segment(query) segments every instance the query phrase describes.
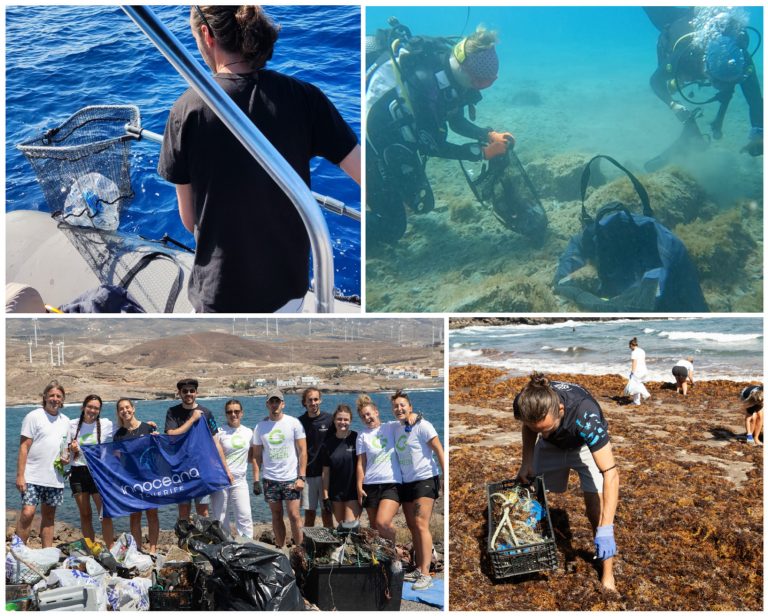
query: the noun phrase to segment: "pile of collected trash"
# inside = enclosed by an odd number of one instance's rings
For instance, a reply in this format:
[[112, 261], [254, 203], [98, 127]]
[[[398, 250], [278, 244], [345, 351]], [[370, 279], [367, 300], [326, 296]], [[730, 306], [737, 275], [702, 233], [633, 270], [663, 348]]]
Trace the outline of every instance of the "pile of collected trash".
[[287, 557], [282, 551], [260, 543], [228, 540], [217, 522], [193, 516], [192, 522], [183, 520], [175, 526], [180, 545], [155, 558], [139, 551], [132, 536], [127, 533], [120, 536], [110, 550], [86, 538], [53, 548], [31, 549], [17, 536], [13, 536], [6, 560], [6, 610], [84, 610], [131, 610], [303, 610], [305, 605]]

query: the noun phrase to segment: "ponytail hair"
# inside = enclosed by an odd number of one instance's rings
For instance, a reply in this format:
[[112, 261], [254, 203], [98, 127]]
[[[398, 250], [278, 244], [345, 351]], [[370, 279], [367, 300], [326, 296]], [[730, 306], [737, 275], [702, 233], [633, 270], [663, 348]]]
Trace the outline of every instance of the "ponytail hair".
[[558, 412], [561, 400], [550, 384], [550, 380], [540, 372], [533, 372], [528, 383], [520, 393], [517, 399], [521, 420], [525, 423], [536, 423], [544, 419], [549, 415], [554, 415]]
[[[280, 28], [264, 12], [262, 7], [253, 5], [241, 6], [223, 6], [214, 5], [197, 7], [204, 17], [217, 43], [226, 51], [240, 54], [256, 69], [264, 67], [272, 57], [274, 46], [278, 38]], [[192, 27], [198, 29], [204, 22], [193, 6], [191, 10]]]
[[370, 395], [366, 394], [360, 394], [356, 400], [356, 406], [358, 414], [361, 412], [364, 407], [369, 405], [373, 407], [374, 409], [378, 410], [372, 399]]
[[639, 344], [637, 338], [638, 337], [633, 337], [629, 342], [629, 346], [632, 350], [633, 349], [639, 346]]

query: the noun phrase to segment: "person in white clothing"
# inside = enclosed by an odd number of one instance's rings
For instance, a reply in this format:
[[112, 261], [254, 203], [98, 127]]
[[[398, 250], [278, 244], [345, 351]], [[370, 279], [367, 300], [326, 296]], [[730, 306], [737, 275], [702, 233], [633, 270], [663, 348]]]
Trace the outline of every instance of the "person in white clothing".
[[650, 398], [650, 394], [643, 383], [648, 373], [646, 363], [646, 355], [644, 350], [640, 347], [637, 339], [635, 336], [629, 343], [629, 347], [631, 351], [631, 367], [628, 384], [625, 391], [631, 396], [635, 405], [640, 405], [642, 400]]
[[435, 500], [438, 498], [441, 485], [440, 471], [444, 469], [444, 456], [443, 449], [436, 431], [432, 424], [413, 411], [408, 395], [400, 390], [391, 397], [393, 413], [398, 422], [394, 432], [396, 453], [401, 470], [403, 483], [401, 487], [400, 495], [406, 522], [411, 533], [416, 555], [416, 564], [419, 576], [412, 585], [412, 590], [422, 590], [431, 586], [430, 568], [433, 544], [429, 524]]
[[64, 472], [63, 465], [69, 462], [68, 438], [70, 422], [69, 418], [60, 413], [65, 397], [64, 389], [55, 379], [47, 385], [42, 395], [42, 406], [27, 414], [22, 423], [17, 465], [16, 486], [21, 495], [22, 507], [15, 533], [26, 543], [28, 539], [37, 505], [41, 505], [41, 525], [40, 534], [43, 548], [52, 547], [56, 507], [63, 503], [64, 481]]
[[300, 513], [301, 493], [305, 485], [307, 458], [306, 438], [303, 426], [297, 418], [283, 414], [285, 405], [283, 393], [278, 389], [268, 391], [266, 405], [269, 412], [269, 417], [258, 423], [254, 431], [251, 448], [254, 465], [253, 493], [257, 495], [262, 493], [262, 488], [259, 482], [259, 474], [263, 475], [263, 491], [265, 499], [270, 508], [276, 547], [282, 548], [286, 540], [286, 529], [283, 517], [283, 501], [285, 501], [294, 543], [299, 546], [303, 541], [302, 522]]
[[105, 544], [110, 548], [114, 540], [112, 518], [101, 516], [103, 508], [102, 500], [88, 467], [85, 456], [80, 449], [84, 445], [93, 445], [112, 441], [113, 425], [109, 419], [100, 417], [103, 401], [97, 394], [90, 394], [84, 398], [80, 418], [70, 421], [69, 446], [71, 463], [70, 486], [78, 507], [82, 532], [84, 537], [95, 540], [95, 533], [92, 520], [91, 498], [94, 502], [99, 516], [102, 521], [102, 531]]
[[399, 423], [395, 422], [381, 423], [378, 409], [369, 395], [361, 395], [357, 400], [357, 412], [366, 428], [358, 434], [356, 443], [357, 461], [357, 487], [359, 504], [366, 509], [371, 527], [377, 530], [381, 536], [395, 542], [395, 529], [392, 522], [400, 506], [399, 488], [402, 483], [402, 476], [395, 451], [395, 442], [394, 431]]
[[226, 425], [220, 428], [218, 434], [228, 467], [233, 477], [232, 485], [211, 495], [212, 518], [219, 520], [226, 532], [230, 532], [230, 525], [227, 521], [228, 511], [234, 517], [237, 533], [241, 536], [253, 539], [253, 525], [249, 491], [246, 477], [248, 464], [254, 464], [250, 445], [254, 431], [242, 425], [243, 409], [240, 401], [233, 399], [225, 402]]

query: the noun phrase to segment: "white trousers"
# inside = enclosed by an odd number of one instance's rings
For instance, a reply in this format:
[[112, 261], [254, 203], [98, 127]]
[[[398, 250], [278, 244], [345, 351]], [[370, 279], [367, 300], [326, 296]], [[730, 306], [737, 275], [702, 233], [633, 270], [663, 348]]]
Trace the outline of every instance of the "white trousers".
[[211, 515], [213, 519], [219, 520], [226, 533], [230, 533], [230, 523], [227, 519], [227, 513], [231, 512], [230, 518], [233, 518], [239, 535], [253, 539], [253, 524], [248, 483], [244, 477], [228, 488], [211, 494]]

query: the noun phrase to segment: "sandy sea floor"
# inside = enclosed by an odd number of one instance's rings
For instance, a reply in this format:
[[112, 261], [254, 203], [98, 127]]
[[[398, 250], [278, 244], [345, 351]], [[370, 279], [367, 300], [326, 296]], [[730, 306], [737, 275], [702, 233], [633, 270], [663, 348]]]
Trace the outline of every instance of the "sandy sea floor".
[[[650, 92], [645, 75], [641, 82], [613, 74], [585, 74], [583, 80], [544, 68], [539, 76], [516, 74], [500, 78], [478, 104], [476, 124], [511, 131], [517, 138], [516, 152], [538, 190], [550, 223], [547, 237], [538, 245], [523, 234], [505, 228], [494, 216], [490, 205], [477, 203], [457, 162], [430, 158], [426, 168], [435, 197], [435, 209], [426, 215], [410, 213], [407, 234], [395, 246], [368, 246], [366, 282], [368, 310], [380, 311], [489, 311], [554, 312], [579, 311], [579, 307], [551, 292], [556, 265], [570, 238], [581, 231], [578, 182], [584, 163], [597, 153], [611, 155], [637, 175], [648, 189], [657, 219], [683, 240], [698, 270], [703, 291], [711, 311], [762, 311], [762, 160], [740, 152], [748, 131], [746, 103], [737, 91], [725, 121], [723, 138], [700, 151], [691, 150], [661, 171], [646, 175], [642, 165], [674, 142], [682, 127]], [[603, 162], [602, 169], [608, 186], [586, 202], [589, 213], [617, 197], [639, 213], [638, 201], [626, 180], [619, 179], [618, 171]], [[705, 133], [715, 110], [709, 104], [699, 125]], [[449, 140], [461, 144], [468, 140], [451, 133]], [[467, 168], [479, 174], [479, 163], [468, 163]]]

